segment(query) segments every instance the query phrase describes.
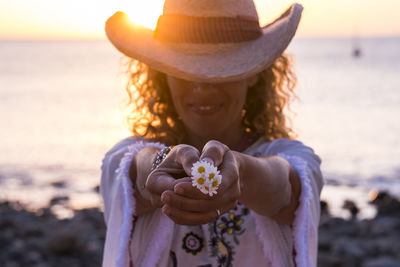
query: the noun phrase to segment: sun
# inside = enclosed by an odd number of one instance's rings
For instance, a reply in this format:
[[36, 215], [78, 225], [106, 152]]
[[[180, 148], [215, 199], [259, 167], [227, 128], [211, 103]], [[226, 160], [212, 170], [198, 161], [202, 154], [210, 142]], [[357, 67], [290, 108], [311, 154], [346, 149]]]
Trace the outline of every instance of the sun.
[[153, 29], [155, 28], [157, 23], [158, 17], [162, 14], [162, 10], [164, 1], [162, 0], [148, 0], [144, 1], [128, 1], [122, 9], [128, 16], [131, 21], [137, 24], [139, 24], [148, 28]]

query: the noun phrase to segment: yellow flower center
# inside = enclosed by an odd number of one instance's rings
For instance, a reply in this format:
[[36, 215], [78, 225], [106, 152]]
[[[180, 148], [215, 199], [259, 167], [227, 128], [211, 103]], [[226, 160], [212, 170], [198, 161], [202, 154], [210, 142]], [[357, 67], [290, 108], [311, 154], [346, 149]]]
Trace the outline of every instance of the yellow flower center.
[[218, 180], [216, 180], [212, 182], [212, 185], [214, 188], [218, 186]]
[[199, 174], [200, 173], [204, 173], [205, 171], [205, 167], [203, 166], [199, 166], [198, 169]]
[[197, 181], [198, 184], [203, 185], [205, 181], [204, 180], [203, 178], [198, 178]]
[[209, 177], [210, 180], [214, 178], [215, 177], [215, 173], [211, 173], [210, 172]]

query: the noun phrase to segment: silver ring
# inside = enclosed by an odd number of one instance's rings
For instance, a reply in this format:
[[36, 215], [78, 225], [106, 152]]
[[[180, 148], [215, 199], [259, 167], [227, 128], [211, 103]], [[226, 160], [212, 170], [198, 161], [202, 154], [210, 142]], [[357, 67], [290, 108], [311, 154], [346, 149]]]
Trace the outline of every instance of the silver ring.
[[217, 215], [219, 218], [221, 215], [221, 211], [218, 209], [216, 209]]

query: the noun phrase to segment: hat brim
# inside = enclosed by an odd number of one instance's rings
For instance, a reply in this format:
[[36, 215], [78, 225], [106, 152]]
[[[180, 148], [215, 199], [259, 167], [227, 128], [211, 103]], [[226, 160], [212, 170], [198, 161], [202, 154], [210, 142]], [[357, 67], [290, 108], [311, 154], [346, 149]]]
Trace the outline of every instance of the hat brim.
[[278, 19], [262, 28], [262, 36], [255, 40], [247, 43], [234, 50], [221, 53], [205, 55], [191, 55], [180, 52], [170, 47], [154, 38], [154, 32], [150, 29], [131, 22], [125, 13], [121, 12], [117, 12], [107, 20], [105, 28], [106, 34], [111, 43], [121, 52], [129, 57], [136, 59], [144, 63], [157, 70], [178, 78], [194, 81], [205, 82], [223, 82], [241, 80], [260, 72], [272, 64], [285, 50], [294, 36], [298, 26], [303, 8], [300, 4], [295, 3], [288, 8]]

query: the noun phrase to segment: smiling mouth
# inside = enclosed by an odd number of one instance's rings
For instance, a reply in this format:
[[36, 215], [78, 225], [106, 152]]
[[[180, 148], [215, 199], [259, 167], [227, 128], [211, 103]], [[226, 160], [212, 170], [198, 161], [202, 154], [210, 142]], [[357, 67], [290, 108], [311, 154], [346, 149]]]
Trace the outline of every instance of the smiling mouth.
[[212, 115], [216, 113], [222, 109], [223, 105], [224, 104], [211, 104], [213, 105], [207, 104], [188, 104], [189, 108], [195, 113], [201, 115]]

